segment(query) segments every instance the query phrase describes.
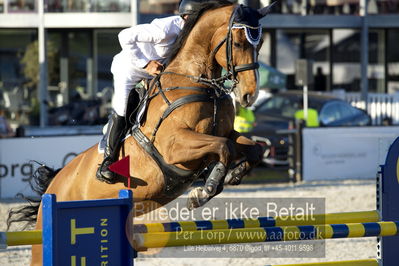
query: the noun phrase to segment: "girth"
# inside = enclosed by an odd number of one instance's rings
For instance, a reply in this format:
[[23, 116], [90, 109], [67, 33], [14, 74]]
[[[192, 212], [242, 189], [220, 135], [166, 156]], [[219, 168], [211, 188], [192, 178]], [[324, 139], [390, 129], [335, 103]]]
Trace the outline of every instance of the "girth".
[[138, 127], [133, 127], [132, 131], [132, 135], [137, 142], [154, 160], [162, 171], [165, 181], [165, 185], [164, 192], [168, 193], [168, 195], [172, 195], [180, 185], [191, 184], [197, 177], [194, 171], [187, 170], [181, 169], [173, 165], [167, 164], [159, 152], [154, 145], [143, 133]]

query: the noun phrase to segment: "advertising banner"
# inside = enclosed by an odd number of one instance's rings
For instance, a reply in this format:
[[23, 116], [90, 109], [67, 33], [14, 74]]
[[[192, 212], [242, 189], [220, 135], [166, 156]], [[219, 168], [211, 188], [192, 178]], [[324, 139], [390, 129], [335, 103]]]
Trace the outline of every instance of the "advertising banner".
[[303, 180], [345, 179], [375, 178], [380, 165], [384, 164], [389, 147], [399, 135], [399, 127], [359, 127], [353, 128], [340, 127], [338, 128], [305, 128], [303, 131], [302, 159], [303, 171]]
[[20, 138], [0, 139], [0, 198], [14, 198], [18, 192], [28, 196], [36, 196], [30, 188], [29, 181], [35, 170], [42, 164], [55, 169], [61, 168], [74, 158], [78, 154], [100, 141], [101, 135], [92, 135], [90, 136], [69, 136], [51, 137], [29, 138]]

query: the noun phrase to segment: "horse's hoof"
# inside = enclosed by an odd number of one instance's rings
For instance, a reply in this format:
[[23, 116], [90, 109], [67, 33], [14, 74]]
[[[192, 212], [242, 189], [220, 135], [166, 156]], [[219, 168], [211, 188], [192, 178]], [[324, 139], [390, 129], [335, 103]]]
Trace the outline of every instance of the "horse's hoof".
[[187, 208], [190, 210], [203, 206], [205, 203], [209, 201], [210, 195], [201, 187], [197, 187], [190, 191], [190, 192], [188, 195]]

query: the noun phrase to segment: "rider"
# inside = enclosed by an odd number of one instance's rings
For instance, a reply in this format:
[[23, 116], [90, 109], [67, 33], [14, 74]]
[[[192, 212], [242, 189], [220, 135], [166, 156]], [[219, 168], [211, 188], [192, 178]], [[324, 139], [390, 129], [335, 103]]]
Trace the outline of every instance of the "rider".
[[138, 25], [122, 30], [117, 37], [123, 50], [114, 57], [111, 68], [114, 81], [114, 94], [112, 102], [113, 112], [110, 117], [104, 138], [106, 145], [104, 152], [104, 159], [102, 163], [99, 167], [96, 175], [99, 180], [109, 183], [113, 183], [116, 174], [109, 170], [109, 166], [118, 159], [120, 142], [125, 133], [126, 122], [125, 119], [128, 96], [132, 88], [143, 79], [151, 79], [163, 70], [163, 66], [162, 62], [166, 58], [168, 49], [175, 41], [182, 28], [187, 17], [197, 11], [199, 3], [206, 1], [204, 0], [180, 0], [179, 5], [179, 15], [154, 20], [149, 24], [144, 24]]

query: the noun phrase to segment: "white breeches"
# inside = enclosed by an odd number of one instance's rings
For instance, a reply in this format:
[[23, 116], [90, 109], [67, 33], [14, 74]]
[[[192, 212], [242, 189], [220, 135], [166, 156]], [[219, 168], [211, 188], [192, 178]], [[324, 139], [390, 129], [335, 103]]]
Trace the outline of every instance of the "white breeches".
[[116, 60], [115, 57], [111, 67], [111, 72], [113, 73], [114, 83], [114, 93], [112, 101], [112, 106], [115, 112], [120, 116], [126, 116], [126, 109], [128, 98], [130, 92], [141, 80], [145, 79], [149, 79], [153, 78], [143, 69], [132, 66], [132, 64], [127, 62], [122, 62], [126, 60]]

